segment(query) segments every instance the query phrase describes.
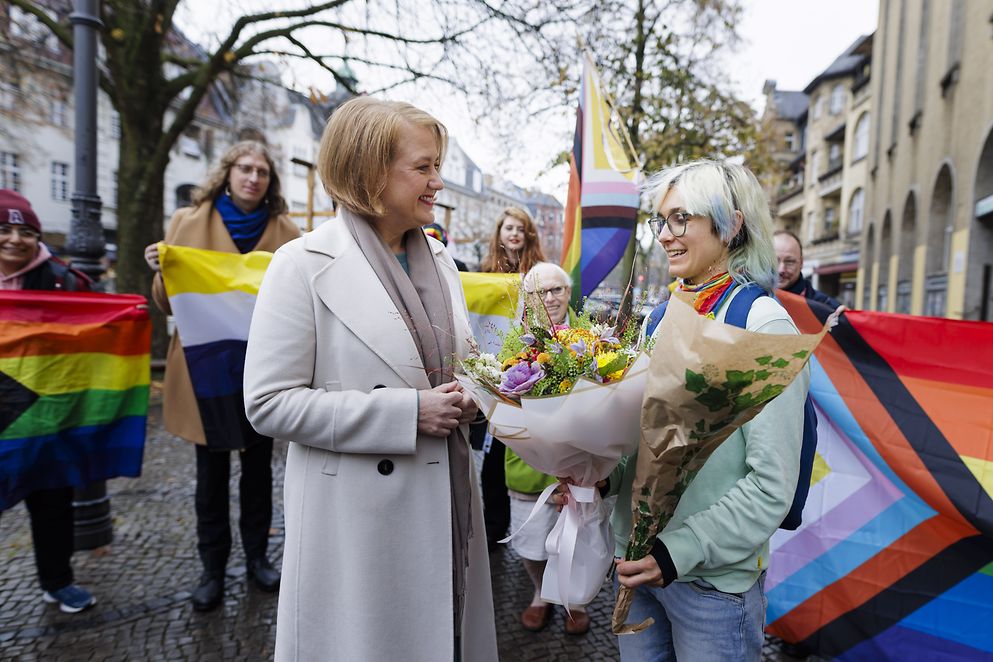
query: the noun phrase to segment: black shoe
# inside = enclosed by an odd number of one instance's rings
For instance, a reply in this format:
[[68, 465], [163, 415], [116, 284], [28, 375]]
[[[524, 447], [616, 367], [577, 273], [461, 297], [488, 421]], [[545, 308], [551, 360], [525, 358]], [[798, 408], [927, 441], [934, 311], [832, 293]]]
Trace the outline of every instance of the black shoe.
[[203, 612], [210, 611], [217, 608], [221, 603], [223, 599], [224, 589], [224, 579], [223, 574], [218, 575], [216, 574], [204, 573], [201, 578], [199, 586], [194, 591], [191, 598], [192, 605], [195, 611]]
[[273, 567], [265, 556], [248, 561], [246, 570], [248, 578], [252, 579], [257, 587], [264, 592], [274, 592], [279, 589], [280, 581], [280, 572]]

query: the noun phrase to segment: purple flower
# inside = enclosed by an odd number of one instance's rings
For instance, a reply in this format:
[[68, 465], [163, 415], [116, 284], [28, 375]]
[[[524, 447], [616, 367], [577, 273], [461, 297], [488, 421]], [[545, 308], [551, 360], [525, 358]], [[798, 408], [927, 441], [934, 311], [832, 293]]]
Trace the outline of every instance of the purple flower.
[[586, 342], [581, 339], [574, 343], [570, 344], [569, 348], [576, 352], [577, 356], [585, 356], [587, 349]]
[[557, 342], [553, 342], [548, 348], [548, 352], [555, 354], [561, 354], [563, 350], [562, 345]]
[[607, 327], [601, 331], [599, 339], [605, 342], [615, 344], [621, 343], [615, 334], [615, 327]]
[[502, 373], [502, 382], [499, 387], [501, 393], [509, 395], [524, 395], [540, 380], [546, 375], [538, 362], [531, 363], [522, 361]]
[[520, 341], [527, 346], [532, 346], [536, 343], [536, 338], [533, 334], [529, 333], [525, 333], [519, 337]]

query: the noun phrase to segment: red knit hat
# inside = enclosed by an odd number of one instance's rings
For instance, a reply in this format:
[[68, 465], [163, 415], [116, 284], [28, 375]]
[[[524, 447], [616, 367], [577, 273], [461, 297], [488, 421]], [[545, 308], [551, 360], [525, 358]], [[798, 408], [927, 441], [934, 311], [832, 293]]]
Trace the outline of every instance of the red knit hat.
[[36, 214], [27, 200], [15, 191], [7, 189], [0, 189], [0, 224], [19, 225], [25, 225], [41, 233], [42, 231], [40, 222]]

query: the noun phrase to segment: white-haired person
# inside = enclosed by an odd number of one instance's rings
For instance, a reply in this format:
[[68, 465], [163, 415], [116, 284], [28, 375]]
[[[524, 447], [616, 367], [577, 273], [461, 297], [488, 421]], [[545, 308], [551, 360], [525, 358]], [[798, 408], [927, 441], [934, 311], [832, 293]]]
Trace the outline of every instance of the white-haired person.
[[[553, 606], [541, 599], [542, 579], [548, 557], [545, 542], [557, 519], [558, 511], [554, 502], [545, 503], [526, 528], [521, 528], [531, 513], [540, 493], [549, 485], [559, 482], [556, 477], [542, 473], [531, 467], [510, 448], [505, 449], [505, 480], [510, 499], [510, 530], [516, 532], [510, 543], [516, 554], [521, 557], [522, 563], [535, 588], [530, 603], [521, 614], [520, 621], [525, 629], [536, 632], [545, 628], [551, 617]], [[560, 266], [549, 262], [538, 262], [523, 276], [522, 285], [528, 308], [535, 311], [544, 322], [555, 326], [568, 323], [571, 312], [569, 306], [572, 290], [570, 277]], [[573, 607], [571, 618], [566, 619], [564, 629], [567, 634], [580, 635], [589, 631], [590, 619], [583, 607]]]
[[[807, 369], [754, 419], [732, 434], [709, 458], [679, 500], [674, 516], [658, 536], [650, 554], [641, 559], [616, 562], [617, 582], [635, 590], [629, 620], [637, 623], [651, 615], [656, 622], [642, 633], [618, 638], [622, 662], [689, 660], [700, 662], [761, 659], [766, 603], [763, 585], [769, 557], [769, 540], [789, 511], [797, 482], [803, 427], [803, 409], [809, 381]], [[746, 327], [748, 331], [776, 334], [799, 333], [786, 311], [771, 295], [776, 283], [776, 263], [768, 202], [755, 176], [743, 166], [711, 161], [698, 161], [661, 170], [646, 183], [645, 193], [655, 214], [648, 223], [668, 257], [670, 273], [679, 279], [677, 289], [693, 295], [696, 312], [723, 321], [731, 301], [749, 288], [761, 288], [763, 296], [756, 298], [748, 311]], [[619, 479], [620, 490], [613, 518], [618, 558], [624, 557], [631, 528], [631, 487], [637, 461], [629, 457]], [[666, 337], [657, 337], [657, 349], [665, 347]]]

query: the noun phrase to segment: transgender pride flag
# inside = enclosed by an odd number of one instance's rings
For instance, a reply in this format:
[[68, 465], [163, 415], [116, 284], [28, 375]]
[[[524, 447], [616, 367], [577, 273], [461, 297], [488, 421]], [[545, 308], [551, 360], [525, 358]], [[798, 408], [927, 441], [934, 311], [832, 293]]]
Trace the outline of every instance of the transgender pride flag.
[[183, 348], [208, 444], [212, 448], [243, 448], [246, 423], [243, 400], [243, 375], [248, 335], [259, 286], [273, 254], [263, 251], [239, 254], [196, 249], [159, 243], [164, 284]]

